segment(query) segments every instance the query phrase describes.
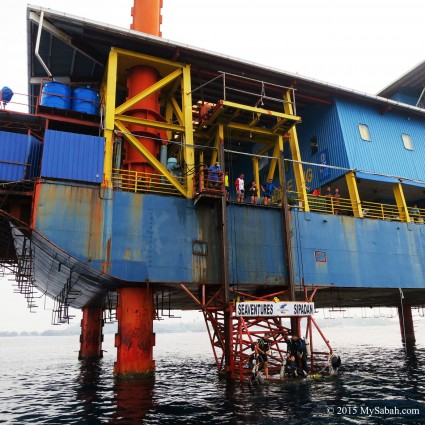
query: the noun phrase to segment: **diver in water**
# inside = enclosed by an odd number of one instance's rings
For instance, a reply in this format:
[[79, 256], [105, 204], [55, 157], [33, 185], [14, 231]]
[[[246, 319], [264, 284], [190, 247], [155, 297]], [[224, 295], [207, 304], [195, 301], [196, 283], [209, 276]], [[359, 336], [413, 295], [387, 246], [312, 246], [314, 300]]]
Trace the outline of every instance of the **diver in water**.
[[331, 354], [329, 358], [329, 370], [331, 375], [336, 375], [340, 367], [342, 362], [340, 357], [334, 354]]
[[284, 371], [284, 372], [288, 377], [295, 378], [300, 377], [304, 377], [308, 376], [307, 372], [297, 366], [296, 362], [296, 358], [294, 354], [289, 354], [286, 360]]
[[298, 368], [303, 371], [306, 376], [310, 373], [310, 369], [307, 363], [307, 354], [305, 342], [301, 339], [295, 333], [290, 339], [288, 334], [284, 334], [284, 339], [287, 344], [288, 350], [288, 357], [293, 356], [295, 357], [295, 363]]

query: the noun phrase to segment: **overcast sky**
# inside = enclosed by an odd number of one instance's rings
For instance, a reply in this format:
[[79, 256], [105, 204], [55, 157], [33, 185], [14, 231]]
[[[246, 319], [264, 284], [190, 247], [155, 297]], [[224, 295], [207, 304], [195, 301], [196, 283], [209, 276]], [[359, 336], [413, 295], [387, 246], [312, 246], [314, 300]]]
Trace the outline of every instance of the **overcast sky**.
[[[375, 94], [425, 59], [423, 44], [423, 0], [299, 0], [295, 1], [279, 0], [217, 0], [206, 2], [191, 0], [164, 0], [162, 33], [164, 38], [290, 72], [370, 94]], [[26, 93], [27, 88], [26, 17], [26, 0], [0, 0], [0, 14], [2, 18], [0, 86], [8, 85], [16, 93]], [[31, 4], [126, 28], [130, 25], [132, 0], [36, 0]], [[26, 315], [24, 298], [13, 293], [11, 283], [3, 279], [0, 283], [0, 329], [46, 329], [50, 319], [50, 311], [45, 317], [40, 313]], [[13, 311], [20, 311], [12, 320]]]

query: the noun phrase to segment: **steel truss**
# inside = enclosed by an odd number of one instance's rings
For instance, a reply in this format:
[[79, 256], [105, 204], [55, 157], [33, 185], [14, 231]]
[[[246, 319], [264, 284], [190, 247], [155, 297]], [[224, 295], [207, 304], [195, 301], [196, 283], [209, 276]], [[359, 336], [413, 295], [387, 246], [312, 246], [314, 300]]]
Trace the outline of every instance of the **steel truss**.
[[[279, 374], [287, 352], [287, 345], [285, 341], [285, 335], [296, 334], [304, 338], [310, 347], [308, 360], [312, 371], [324, 371], [329, 365], [329, 359], [333, 351], [327, 339], [312, 316], [296, 317], [236, 317], [236, 301], [264, 301], [273, 302], [287, 301], [288, 291], [277, 292], [258, 297], [230, 289], [233, 299], [227, 306], [224, 301], [224, 285], [207, 299], [205, 285], [203, 285], [201, 299], [197, 298], [185, 285], [181, 284], [181, 286], [201, 308], [206, 324], [218, 372], [236, 380], [243, 381], [248, 379], [251, 373], [249, 362], [253, 352], [253, 345], [268, 331], [272, 336], [272, 344], [268, 362], [270, 375]], [[322, 340], [322, 344], [316, 348], [316, 334]], [[229, 341], [226, 340], [226, 326], [228, 326]], [[226, 351], [230, 352], [229, 359], [226, 363]], [[312, 301], [312, 296], [306, 297], [306, 301]], [[226, 315], [229, 319], [226, 325]]]

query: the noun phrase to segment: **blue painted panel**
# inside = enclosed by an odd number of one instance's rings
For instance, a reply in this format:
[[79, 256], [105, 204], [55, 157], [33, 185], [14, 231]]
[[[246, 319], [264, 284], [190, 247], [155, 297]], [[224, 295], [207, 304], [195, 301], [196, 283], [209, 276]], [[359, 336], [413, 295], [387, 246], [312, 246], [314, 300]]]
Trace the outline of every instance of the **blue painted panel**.
[[[383, 114], [378, 108], [361, 104], [357, 104], [340, 99], [336, 102], [342, 126], [345, 146], [349, 161], [349, 167], [372, 172], [421, 180], [425, 180], [425, 169], [423, 161], [425, 154], [425, 119], [415, 116], [410, 117], [406, 112], [389, 111]], [[368, 126], [371, 137], [370, 143], [361, 139], [358, 127], [360, 123]], [[414, 148], [413, 152], [404, 148], [402, 138], [402, 133], [410, 135]]]
[[[319, 165], [327, 165], [341, 167], [348, 167], [348, 158], [345, 150], [339, 115], [335, 106], [328, 106], [318, 105], [307, 109], [303, 114], [302, 118], [303, 122], [296, 127], [300, 148], [301, 157], [303, 161], [318, 164], [318, 166], [304, 165], [304, 170], [307, 187], [311, 190], [320, 186], [323, 186], [344, 174], [345, 170], [340, 170], [327, 168]], [[295, 191], [295, 181], [292, 170], [291, 174], [287, 174], [288, 188]], [[310, 142], [312, 138], [316, 138], [318, 153], [312, 153]], [[290, 157], [288, 143], [285, 146], [285, 158]]]
[[39, 192], [38, 201], [34, 206], [35, 229], [41, 233], [58, 246], [80, 260], [88, 263], [94, 261], [104, 259], [100, 255], [100, 245], [103, 229], [102, 201], [99, 195], [99, 190], [88, 187], [66, 185], [61, 182], [60, 184], [52, 183], [41, 183], [38, 187]]
[[[334, 216], [316, 213], [293, 213], [295, 229], [294, 237], [299, 240], [293, 244], [294, 249], [293, 256], [297, 264], [296, 282], [300, 283], [302, 278], [309, 284], [333, 285], [343, 287], [406, 288], [425, 288], [425, 226], [421, 225], [339, 216]], [[326, 262], [320, 260], [325, 256]], [[314, 254], [318, 251], [319, 255]]]
[[229, 278], [231, 284], [246, 283], [284, 284], [286, 278], [284, 246], [281, 211], [275, 208], [249, 207], [238, 205], [230, 205], [227, 210], [227, 216], [229, 247]]
[[39, 175], [39, 166], [42, 146], [40, 141], [32, 136], [27, 135], [0, 131], [0, 180], [7, 181], [15, 181], [25, 179], [30, 179]]
[[[296, 283], [316, 284], [348, 287], [425, 288], [425, 225], [292, 211], [294, 240], [292, 257], [296, 263]], [[132, 281], [217, 283], [221, 282], [219, 230], [217, 210], [209, 205], [193, 207], [193, 201], [180, 198], [115, 192], [112, 204], [111, 274], [123, 280]], [[42, 182], [36, 213], [36, 228], [58, 246], [97, 269], [101, 269], [106, 249], [101, 246], [104, 223], [104, 210], [98, 189]], [[228, 258], [230, 283], [282, 284], [285, 277], [285, 254], [282, 229], [281, 212], [277, 209], [238, 205], [230, 205], [227, 211], [229, 246]]]
[[45, 134], [44, 147], [41, 174], [44, 177], [78, 181], [83, 181], [97, 183], [101, 183], [103, 175], [104, 147], [104, 138], [100, 137], [56, 131], [51, 130], [47, 130]]
[[[192, 241], [202, 239], [213, 245], [213, 241], [201, 236], [197, 214], [192, 201], [178, 198], [152, 195], [138, 195], [122, 192], [115, 192], [114, 196], [113, 219], [112, 268], [113, 275], [129, 280], [142, 281], [149, 280], [158, 282], [191, 282], [194, 269], [192, 250]], [[211, 275], [217, 279], [217, 270]], [[127, 263], [133, 263], [130, 268]]]
[[[221, 284], [221, 253], [218, 210], [208, 203], [194, 207], [193, 201], [175, 197], [136, 194], [116, 191], [111, 202], [112, 225], [111, 256], [111, 275], [126, 281], [179, 282], [191, 282], [211, 284]], [[45, 182], [41, 185], [36, 210], [36, 229], [61, 248], [100, 271], [107, 248], [102, 248], [103, 229], [108, 201], [100, 199], [98, 189]], [[232, 284], [247, 283], [282, 284], [285, 276], [284, 248], [280, 210], [253, 206], [229, 205], [228, 212], [229, 238], [229, 275]]]

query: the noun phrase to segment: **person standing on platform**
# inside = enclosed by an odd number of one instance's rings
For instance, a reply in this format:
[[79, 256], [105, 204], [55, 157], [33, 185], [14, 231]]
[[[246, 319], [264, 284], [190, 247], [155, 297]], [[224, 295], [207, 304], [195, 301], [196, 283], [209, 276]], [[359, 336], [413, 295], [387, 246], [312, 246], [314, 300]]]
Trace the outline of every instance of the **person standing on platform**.
[[259, 339], [255, 347], [255, 352], [261, 357], [263, 361], [263, 365], [265, 373], [265, 378], [268, 379], [269, 377], [268, 361], [268, 357], [270, 350], [271, 343], [270, 339], [271, 335], [269, 332], [265, 332], [264, 336]]
[[220, 165], [218, 161], [215, 164], [210, 167], [209, 168], [209, 172], [208, 177], [209, 183], [209, 187], [218, 189], [219, 185], [219, 178], [221, 171]]
[[333, 195], [332, 194], [332, 190], [330, 186], [327, 186], [325, 193], [326, 201], [326, 210], [328, 213], [332, 213], [332, 199]]
[[235, 180], [235, 185], [237, 196], [237, 202], [239, 203], [243, 203], [244, 201], [244, 175], [242, 172], [239, 177]]
[[249, 194], [251, 199], [251, 203], [255, 205], [257, 203], [258, 189], [255, 181], [253, 181], [249, 190]]
[[224, 176], [225, 192], [226, 197], [226, 201], [229, 201], [230, 197], [229, 186], [229, 176], [227, 171], [226, 171]]
[[337, 188], [335, 188], [335, 191], [333, 196], [334, 200], [334, 212], [337, 216], [339, 214], [340, 210], [339, 211], [340, 201], [340, 196], [339, 189]]
[[273, 182], [272, 178], [269, 178], [266, 183], [264, 183], [261, 187], [263, 194], [264, 199], [263, 202], [264, 206], [268, 206], [272, 197], [273, 193], [277, 188], [273, 183]]

